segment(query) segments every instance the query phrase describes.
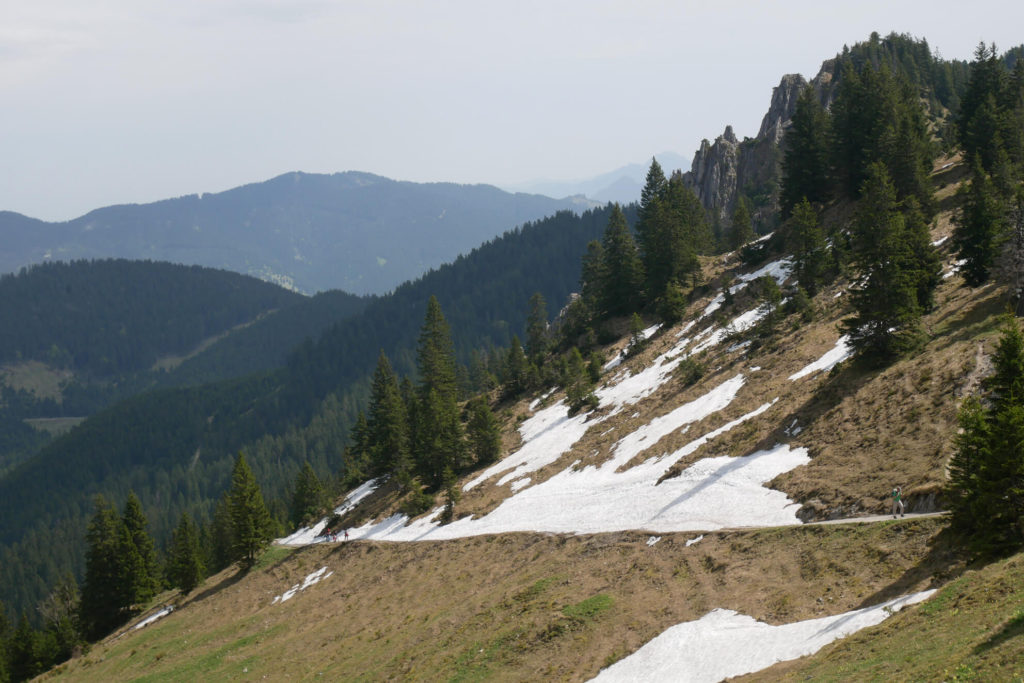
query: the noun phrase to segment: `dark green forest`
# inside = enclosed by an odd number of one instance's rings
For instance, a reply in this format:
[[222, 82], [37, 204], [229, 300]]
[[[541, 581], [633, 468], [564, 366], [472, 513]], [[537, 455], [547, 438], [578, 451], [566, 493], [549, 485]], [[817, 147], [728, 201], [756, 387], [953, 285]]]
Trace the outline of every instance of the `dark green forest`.
[[150, 368], [163, 355], [188, 353], [205, 339], [256, 318], [259, 314], [296, 304], [304, 297], [257, 279], [209, 268], [146, 261], [112, 260], [57, 262], [28, 267], [16, 275], [0, 275], [0, 319], [18, 323], [0, 326], [0, 362], [39, 360], [90, 378], [111, 378]]
[[[603, 233], [611, 208], [577, 214], [562, 212], [546, 220], [523, 225], [382, 298], [372, 301], [361, 314], [336, 324], [317, 341], [302, 344], [277, 371], [196, 387], [150, 392], [101, 411], [0, 479], [0, 598], [14, 609], [31, 608], [67, 570], [81, 577], [84, 542], [82, 534], [95, 494], [102, 493], [116, 503], [134, 489], [142, 502], [158, 545], [165, 544], [184, 510], [199, 520], [210, 520], [229, 479], [233, 458], [243, 449], [272, 509], [276, 501], [283, 501], [307, 458], [322, 478], [339, 474], [343, 468], [341, 457], [349, 429], [368, 394], [370, 376], [382, 348], [392, 358], [396, 371], [405, 376], [416, 373], [416, 344], [427, 301], [434, 294], [442, 303], [460, 361], [465, 365], [474, 350], [508, 346], [511, 334], [522, 334], [531, 296], [539, 290], [551, 302], [565, 301], [578, 287], [579, 256], [587, 243]], [[287, 516], [282, 502], [279, 517]]]
[[118, 400], [153, 388], [195, 385], [279, 367], [297, 344], [307, 337], [314, 338], [334, 322], [359, 312], [371, 299], [334, 291], [309, 298], [248, 276], [210, 268], [154, 262], [108, 259], [96, 261], [55, 262], [23, 269], [19, 274], [0, 276], [0, 320], [18, 320], [18, 324], [0, 326], [0, 365], [36, 361], [71, 376], [62, 383], [59, 397], [41, 396], [0, 385], [0, 413], [22, 418], [88, 416]]

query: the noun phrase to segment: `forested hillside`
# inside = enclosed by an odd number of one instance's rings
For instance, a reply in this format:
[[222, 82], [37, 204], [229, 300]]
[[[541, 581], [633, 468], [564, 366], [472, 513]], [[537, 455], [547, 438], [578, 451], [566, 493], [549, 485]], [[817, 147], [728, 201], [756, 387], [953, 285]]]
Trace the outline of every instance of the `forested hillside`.
[[400, 373], [414, 372], [416, 339], [428, 299], [433, 294], [442, 302], [460, 351], [467, 360], [471, 350], [508, 345], [512, 334], [523, 334], [531, 296], [537, 291], [552, 302], [564, 301], [579, 285], [579, 255], [605, 228], [610, 208], [577, 214], [568, 212], [512, 230], [453, 262], [397, 289], [393, 295], [372, 301], [361, 314], [337, 324], [316, 341], [299, 346], [281, 371], [196, 388], [158, 391], [107, 409], [49, 445], [30, 461], [0, 479], [0, 580], [3, 601], [19, 609], [40, 599], [65, 570], [81, 571], [83, 540], [79, 532], [92, 509], [92, 496], [97, 492], [119, 501], [130, 488], [139, 495], [158, 543], [166, 542], [183, 509], [206, 521], [227, 484], [231, 460], [239, 449], [246, 449], [255, 475], [270, 499], [282, 499], [307, 458], [323, 478], [341, 471], [346, 434], [365, 398], [376, 358], [384, 348]]
[[311, 299], [258, 279], [222, 270], [157, 262], [107, 259], [99, 261], [56, 262], [31, 267], [18, 274], [0, 276], [0, 319], [11, 322], [0, 329], [0, 413], [21, 418], [84, 417], [118, 400], [149, 389], [218, 380], [281, 366], [288, 352], [307, 337], [315, 337], [329, 325], [361, 310], [368, 300], [337, 291]]
[[593, 204], [533, 195], [506, 193], [492, 186], [401, 182], [366, 173], [346, 172], [329, 175], [294, 173], [222, 192], [188, 196], [147, 204], [104, 207], [65, 223], [45, 223], [8, 212], [0, 212], [0, 230], [6, 241], [0, 248], [0, 272], [14, 272], [24, 266], [50, 259], [110, 258], [151, 259], [222, 268], [268, 280], [309, 294], [334, 288], [357, 294], [382, 294], [517, 225], [568, 209], [584, 209]]

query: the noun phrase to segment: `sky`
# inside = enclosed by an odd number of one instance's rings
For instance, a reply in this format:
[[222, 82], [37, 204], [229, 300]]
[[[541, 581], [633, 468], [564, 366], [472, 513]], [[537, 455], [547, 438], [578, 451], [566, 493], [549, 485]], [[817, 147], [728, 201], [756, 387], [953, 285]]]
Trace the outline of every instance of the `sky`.
[[67, 220], [104, 205], [147, 202], [194, 193], [217, 192], [295, 170], [323, 174], [357, 169], [404, 181], [510, 184], [542, 179], [582, 180], [669, 150], [690, 158], [703, 138], [714, 139], [730, 123], [739, 137], [756, 135], [775, 86], [786, 72], [814, 76], [823, 60], [872, 33], [895, 31], [925, 38], [945, 58], [969, 59], [980, 40], [1005, 49], [1024, 41], [1024, 2], [908, 2], [864, 0], [848, 3], [795, 1], [786, 3], [637, 0], [504, 0], [89, 0], [2, 0], [0, 12], [0, 208], [47, 220]]

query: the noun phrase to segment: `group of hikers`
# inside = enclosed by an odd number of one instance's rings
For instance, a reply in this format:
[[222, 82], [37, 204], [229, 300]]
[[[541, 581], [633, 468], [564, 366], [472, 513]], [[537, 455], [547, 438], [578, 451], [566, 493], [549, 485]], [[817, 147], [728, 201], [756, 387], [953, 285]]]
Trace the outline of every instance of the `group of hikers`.
[[[323, 532], [320, 537], [325, 539], [330, 542], [338, 542], [338, 534], [337, 530], [333, 531], [329, 528], [325, 528]], [[344, 541], [349, 541], [349, 533], [347, 527], [343, 533], [343, 537]]]

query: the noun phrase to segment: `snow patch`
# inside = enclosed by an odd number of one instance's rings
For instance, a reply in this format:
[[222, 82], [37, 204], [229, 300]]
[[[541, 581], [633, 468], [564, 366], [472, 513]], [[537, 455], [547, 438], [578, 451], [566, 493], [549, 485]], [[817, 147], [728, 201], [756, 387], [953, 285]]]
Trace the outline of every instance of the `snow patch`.
[[696, 621], [682, 623], [670, 628], [634, 653], [600, 672], [595, 681], [643, 681], [647, 682], [716, 681], [764, 669], [776, 663], [812, 654], [828, 644], [864, 628], [878, 624], [903, 607], [923, 601], [936, 591], [930, 590], [895, 599], [881, 604], [833, 616], [773, 626], [728, 609], [715, 609]]
[[156, 613], [148, 617], [144, 620], [134, 626], [132, 630], [138, 630], [168, 615], [174, 610], [173, 606], [168, 605]]
[[806, 366], [802, 369], [788, 378], [789, 380], [794, 381], [801, 378], [819, 371], [829, 371], [836, 365], [848, 359], [852, 355], [853, 350], [849, 343], [848, 335], [844, 335], [837, 341], [835, 346], [816, 361]]
[[333, 570], [329, 572], [326, 566], [306, 576], [302, 584], [297, 584], [281, 595], [275, 597], [271, 604], [275, 604], [282, 603], [288, 600], [298, 593], [303, 591], [322, 580], [327, 578], [333, 574]]
[[[303, 527], [286, 537], [273, 541], [278, 545], [291, 546], [308, 545], [319, 542], [325, 542], [327, 538], [323, 536], [328, 518], [324, 518], [317, 523], [309, 527]], [[334, 514], [343, 515], [356, 507], [361, 501], [372, 493], [383, 482], [383, 478], [369, 480], [349, 493], [341, 505], [334, 509]]]
[[661, 536], [651, 536], [646, 543], [647, 546], [652, 546], [659, 542], [661, 540]]
[[685, 543], [685, 547], [689, 547], [703, 540], [704, 535], [702, 534], [694, 538], [687, 540]]

